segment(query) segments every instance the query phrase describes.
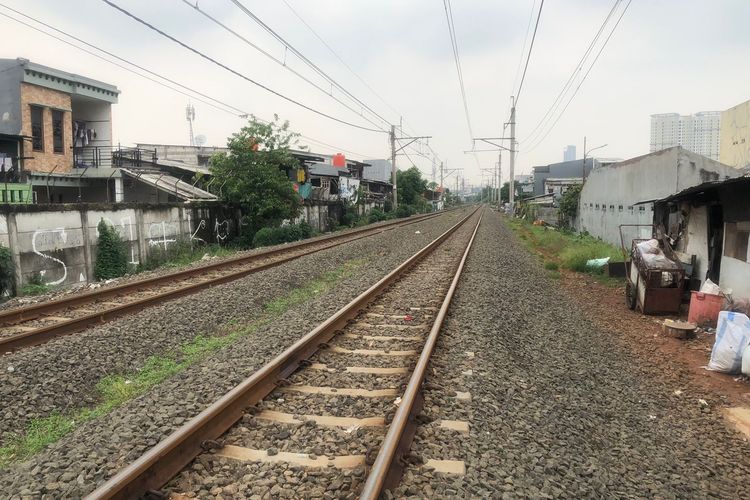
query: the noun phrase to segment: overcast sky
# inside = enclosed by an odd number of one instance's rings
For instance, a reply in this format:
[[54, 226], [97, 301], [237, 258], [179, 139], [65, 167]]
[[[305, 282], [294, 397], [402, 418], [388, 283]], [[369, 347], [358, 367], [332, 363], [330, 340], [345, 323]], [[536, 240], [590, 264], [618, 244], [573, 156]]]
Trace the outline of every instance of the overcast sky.
[[[626, 158], [649, 152], [649, 114], [668, 112], [690, 113], [725, 109], [750, 98], [749, 36], [750, 4], [747, 0], [633, 0], [595, 66], [554, 128], [536, 147], [533, 139], [526, 140], [565, 84], [613, 5], [615, 0], [546, 0], [517, 112], [519, 152], [516, 173], [529, 173], [532, 166], [561, 161], [565, 145], [576, 144], [581, 157], [584, 135], [590, 148], [607, 143], [596, 155]], [[433, 136], [429, 143], [449, 168], [461, 167], [468, 182], [479, 183], [481, 174], [474, 158], [463, 153], [471, 147], [442, 0], [286, 0], [378, 95], [374, 94], [317, 39], [282, 1], [241, 0], [244, 5], [356, 97], [393, 123], [403, 117], [405, 134]], [[314, 151], [329, 153], [347, 149], [352, 159], [389, 157], [388, 135], [351, 128], [312, 113], [255, 86], [149, 30], [99, 0], [0, 0], [0, 2], [226, 103], [265, 119], [278, 115], [304, 136], [336, 146], [328, 147], [302, 139]], [[453, 0], [453, 14], [473, 131], [477, 137], [502, 136], [514, 87], [533, 3], [538, 10], [539, 0]], [[186, 97], [0, 16], [0, 58], [20, 57], [116, 85], [121, 90], [120, 101], [113, 107], [115, 140], [127, 146], [136, 142], [187, 144], [189, 139], [185, 115]], [[306, 105], [346, 121], [372, 127], [358, 112], [351, 111], [210, 21], [180, 0], [114, 0], [119, 5], [251, 78]], [[328, 85], [229, 0], [200, 0], [198, 6], [305, 76], [326, 89]], [[196, 111], [195, 132], [206, 136], [208, 145], [224, 145], [227, 136], [242, 126], [242, 119], [193, 99]], [[497, 160], [497, 153], [478, 153], [481, 168], [490, 168]], [[432, 162], [409, 151], [412, 158], [429, 177]], [[508, 154], [503, 157], [504, 179], [508, 174]], [[399, 155], [399, 167], [409, 166], [409, 159]]]

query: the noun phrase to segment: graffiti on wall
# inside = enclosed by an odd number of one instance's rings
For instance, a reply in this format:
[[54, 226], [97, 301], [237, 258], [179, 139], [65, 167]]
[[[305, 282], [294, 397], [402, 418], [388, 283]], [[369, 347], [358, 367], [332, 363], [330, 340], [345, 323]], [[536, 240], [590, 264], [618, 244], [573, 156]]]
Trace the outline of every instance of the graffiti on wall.
[[[160, 223], [151, 223], [149, 226], [149, 246], [162, 246], [165, 251], [167, 250], [169, 244], [176, 242], [176, 237], [168, 237], [168, 228], [172, 229], [175, 223], [167, 223], [165, 220]], [[169, 231], [173, 234], [179, 234], [179, 231]]]
[[[43, 252], [39, 250], [38, 245], [44, 247], [56, 247], [61, 242], [64, 246], [67, 242], [68, 234], [63, 226], [58, 228], [35, 231], [32, 236], [32, 249], [35, 254], [43, 258], [59, 265], [62, 269], [62, 277], [58, 279], [46, 282], [51, 285], [57, 285], [62, 283], [66, 280], [68, 272], [67, 267], [64, 261]], [[44, 277], [47, 270], [43, 269], [39, 274]], [[81, 272], [81, 281], [85, 281], [85, 277]]]
[[[231, 229], [230, 220], [226, 219], [216, 219], [213, 228], [213, 235], [217, 243], [221, 244], [225, 242], [231, 234]], [[205, 230], [208, 226], [208, 222], [203, 218], [199, 219], [193, 231], [193, 227], [191, 215], [188, 212], [188, 226], [191, 232], [190, 238], [191, 242], [196, 241], [205, 244], [207, 240], [197, 235], [200, 231]]]
[[[132, 220], [130, 216], [124, 216], [119, 219], [119, 224], [115, 223], [113, 220], [107, 217], [101, 217], [105, 222], [111, 226], [117, 229], [121, 236], [126, 239], [130, 247], [131, 258], [129, 263], [135, 265], [139, 264], [139, 261], [136, 250], [135, 239]], [[95, 229], [97, 238], [99, 237], [98, 224]]]

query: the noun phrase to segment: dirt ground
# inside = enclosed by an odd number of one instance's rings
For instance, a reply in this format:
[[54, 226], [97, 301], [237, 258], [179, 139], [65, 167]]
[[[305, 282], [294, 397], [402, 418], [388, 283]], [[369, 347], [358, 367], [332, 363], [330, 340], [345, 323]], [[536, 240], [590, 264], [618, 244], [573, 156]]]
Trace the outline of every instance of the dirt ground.
[[676, 378], [683, 387], [687, 386], [703, 392], [727, 406], [750, 406], [750, 383], [743, 377], [710, 371], [704, 368], [709, 361], [716, 334], [699, 331], [694, 339], [682, 340], [668, 336], [662, 329], [662, 322], [666, 319], [686, 319], [675, 316], [646, 316], [628, 309], [624, 297], [624, 285], [618, 286], [597, 282], [592, 276], [561, 270], [560, 282], [563, 289], [572, 299], [581, 304], [589, 320], [601, 329], [612, 334], [613, 340], [628, 347], [640, 357], [652, 359], [660, 370]]

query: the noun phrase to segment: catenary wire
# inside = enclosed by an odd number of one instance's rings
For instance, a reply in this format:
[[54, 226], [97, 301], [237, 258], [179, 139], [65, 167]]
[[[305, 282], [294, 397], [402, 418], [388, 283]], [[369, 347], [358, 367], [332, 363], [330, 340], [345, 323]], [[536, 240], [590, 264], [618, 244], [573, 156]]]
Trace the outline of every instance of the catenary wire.
[[398, 116], [402, 114], [391, 105], [366, 81], [356, 72], [351, 67], [317, 32], [293, 7], [287, 0], [282, 0], [287, 7], [307, 28], [328, 50], [331, 54], [375, 96], [392, 111]]
[[[156, 79], [140, 73], [130, 68], [108, 59], [96, 53], [72, 43], [64, 39], [2, 12], [1, 15], [18, 23], [97, 58], [182, 95], [186, 96], [213, 107], [218, 110], [240, 118], [244, 118], [253, 114], [225, 102], [207, 95], [134, 63], [115, 54], [107, 51], [57, 28], [0, 3], [0, 7], [3, 7], [57, 32], [133, 66], [171, 83], [212, 101], [220, 105], [209, 102], [184, 91], [166, 84]], [[353, 154], [365, 158], [375, 157], [377, 155], [368, 155], [349, 150], [300, 134], [300, 137], [310, 142], [316, 143], [339, 151]], [[255, 116], [256, 120], [266, 123], [270, 122], [259, 117]]]
[[534, 29], [531, 41], [529, 45], [529, 50], [527, 56], [526, 61], [519, 86], [517, 91], [515, 94], [515, 105], [517, 105], [525, 79], [531, 56], [538, 28], [543, 7], [544, 3], [544, 0], [541, 0]]
[[528, 40], [528, 37], [533, 19], [533, 15], [535, 11], [536, 1], [537, 0], [533, 0], [532, 3], [531, 9], [529, 13], [529, 17], [522, 47], [522, 51], [519, 60], [516, 71], [511, 88], [515, 89], [518, 83], [518, 79], [520, 75], [521, 66], [522, 66]]
[[203, 10], [196, 4], [195, 5], [187, 0], [181, 1], [193, 9], [243, 42], [292, 73], [299, 78], [359, 116], [382, 131], [387, 132], [379, 124], [369, 119], [352, 106], [335, 96], [330, 92], [299, 72], [292, 68], [284, 62], [252, 42], [242, 35]]
[[571, 88], [576, 76], [581, 72], [589, 55], [591, 54], [593, 49], [619, 4], [623, 0], [615, 0], [613, 5], [596, 34], [560, 92], [547, 111], [528, 135], [528, 136], [519, 142], [523, 143], [531, 140], [535, 133], [550, 115], [553, 115], [556, 110], [563, 101], [564, 94]]
[[268, 92], [274, 95], [311, 112], [328, 119], [351, 127], [366, 131], [382, 133], [383, 131], [379, 129], [375, 129], [356, 124], [336, 117], [305, 104], [275, 90], [259, 82], [215, 59], [170, 35], [144, 20], [109, 0], [100, 0], [104, 3], [157, 33], [199, 56], [231, 73]]
[[633, 0], [628, 0], [628, 2], [618, 18], [614, 26], [605, 40], [592, 63], [577, 86], [575, 90], [569, 99], [561, 112], [543, 136], [525, 152], [530, 152], [540, 145], [554, 128], [567, 109], [596, 63], [610, 39], [620, 23], [632, 1]]
[[[385, 123], [390, 125], [390, 121], [385, 118], [376, 111], [355, 96], [348, 90], [340, 84], [304, 55], [300, 51], [264, 22], [255, 14], [246, 7], [243, 3], [238, 0], [229, 0], [234, 4], [244, 13], [270, 34], [295, 55], [312, 69], [334, 86], [371, 113]], [[102, 0], [107, 2], [110, 0]]]

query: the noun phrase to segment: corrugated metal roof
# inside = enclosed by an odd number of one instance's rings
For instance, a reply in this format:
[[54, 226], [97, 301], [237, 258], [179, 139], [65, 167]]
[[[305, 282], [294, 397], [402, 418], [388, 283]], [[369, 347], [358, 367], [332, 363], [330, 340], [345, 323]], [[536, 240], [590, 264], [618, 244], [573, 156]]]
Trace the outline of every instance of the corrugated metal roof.
[[164, 192], [174, 195], [187, 201], [213, 201], [219, 199], [215, 195], [191, 185], [167, 174], [149, 173], [139, 173], [122, 168], [122, 172], [140, 181], [150, 185]]

